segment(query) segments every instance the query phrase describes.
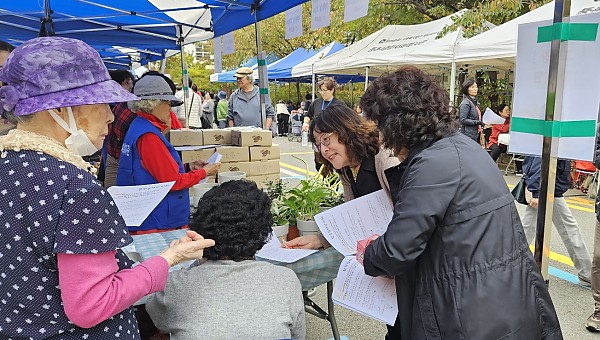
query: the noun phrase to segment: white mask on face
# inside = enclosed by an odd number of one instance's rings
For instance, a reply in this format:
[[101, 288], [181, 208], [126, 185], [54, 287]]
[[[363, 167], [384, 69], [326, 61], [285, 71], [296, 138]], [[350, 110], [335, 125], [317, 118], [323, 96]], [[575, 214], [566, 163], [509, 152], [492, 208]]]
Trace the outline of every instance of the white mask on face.
[[88, 156], [93, 154], [99, 150], [91, 141], [85, 132], [81, 129], [78, 130], [75, 121], [72, 109], [71, 107], [65, 107], [68, 113], [69, 125], [52, 109], [48, 110], [53, 119], [65, 130], [71, 134], [65, 141], [67, 149], [81, 156]]

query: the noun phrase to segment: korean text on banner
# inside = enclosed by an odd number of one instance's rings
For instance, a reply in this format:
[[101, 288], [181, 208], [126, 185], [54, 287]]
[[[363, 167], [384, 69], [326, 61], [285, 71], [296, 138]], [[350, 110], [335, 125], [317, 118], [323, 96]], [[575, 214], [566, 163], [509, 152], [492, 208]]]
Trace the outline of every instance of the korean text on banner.
[[330, 10], [331, 4], [330, 0], [312, 0], [311, 30], [316, 30], [322, 27], [330, 26], [330, 17], [331, 13]]
[[297, 6], [290, 9], [285, 12], [286, 28], [285, 35], [285, 39], [291, 39], [297, 37], [302, 36], [302, 4]]
[[345, 0], [344, 9], [344, 22], [348, 22], [365, 16], [368, 14], [369, 0]]

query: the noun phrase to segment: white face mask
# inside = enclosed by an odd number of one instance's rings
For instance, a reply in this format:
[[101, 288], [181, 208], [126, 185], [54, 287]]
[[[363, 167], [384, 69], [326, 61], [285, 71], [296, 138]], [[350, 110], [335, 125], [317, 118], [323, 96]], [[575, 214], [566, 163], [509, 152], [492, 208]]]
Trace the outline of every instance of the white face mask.
[[72, 109], [71, 107], [66, 107], [68, 113], [69, 125], [52, 109], [48, 110], [53, 119], [65, 130], [71, 134], [65, 141], [67, 149], [81, 156], [88, 156], [93, 154], [99, 150], [91, 141], [85, 132], [81, 129], [78, 130], [75, 121]]

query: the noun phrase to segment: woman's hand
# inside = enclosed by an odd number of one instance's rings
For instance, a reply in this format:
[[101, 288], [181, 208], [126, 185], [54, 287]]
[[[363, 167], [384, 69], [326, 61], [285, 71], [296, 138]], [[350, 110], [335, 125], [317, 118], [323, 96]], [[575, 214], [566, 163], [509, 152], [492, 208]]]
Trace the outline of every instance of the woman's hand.
[[380, 236], [377, 234], [373, 234], [373, 235], [366, 239], [358, 241], [357, 244], [357, 249], [355, 257], [358, 262], [362, 265], [363, 265], [364, 255], [365, 252], [367, 247], [375, 240]]
[[172, 242], [169, 247], [160, 254], [168, 263], [170, 267], [186, 261], [198, 259], [202, 258], [203, 254], [203, 249], [214, 246], [216, 241], [209, 239], [205, 239], [200, 235], [193, 231], [187, 231], [186, 236]]
[[220, 162], [212, 164], [210, 164], [205, 161], [201, 160], [196, 160], [198, 161], [191, 162], [190, 165], [190, 169], [193, 170], [205, 169], [207, 176], [212, 176], [217, 174], [219, 168], [220, 168], [221, 164]]
[[301, 236], [291, 240], [283, 243], [282, 247], [286, 248], [307, 249], [319, 249], [323, 247], [323, 245], [320, 240], [318, 236], [314, 235], [304, 235], [306, 236]]
[[533, 208], [537, 208], [539, 203], [539, 199], [537, 198], [532, 198], [529, 203], [529, 205]]

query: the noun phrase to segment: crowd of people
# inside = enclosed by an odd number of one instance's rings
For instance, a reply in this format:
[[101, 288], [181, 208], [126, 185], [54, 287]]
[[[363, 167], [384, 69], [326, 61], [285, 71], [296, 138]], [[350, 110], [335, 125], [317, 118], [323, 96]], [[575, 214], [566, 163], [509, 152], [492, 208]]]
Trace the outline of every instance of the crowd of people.
[[[335, 96], [337, 85], [333, 78], [324, 78], [317, 84], [321, 97], [294, 105], [290, 102], [265, 106], [266, 117], [262, 116], [259, 94], [250, 68], [242, 67], [235, 72], [238, 88], [228, 97], [226, 92], [200, 92], [191, 81], [189, 94], [162, 73], [151, 70], [135, 81], [128, 71], [108, 72], [97, 52], [80, 40], [47, 36], [26, 41], [15, 49], [0, 43], [0, 111], [6, 128], [0, 140], [0, 220], [3, 249], [0, 254], [1, 338], [109, 339], [118, 337], [149, 339], [164, 331], [173, 339], [304, 339], [306, 330], [302, 288], [293, 270], [256, 260], [254, 254], [268, 242], [273, 222], [269, 197], [253, 183], [243, 180], [224, 183], [206, 192], [190, 219], [189, 188], [218, 171], [221, 163], [209, 164], [203, 159], [185, 164], [167, 138], [171, 129], [254, 126], [275, 130], [278, 122], [302, 127], [314, 149], [315, 167], [323, 174], [339, 172], [345, 202], [384, 189], [395, 210], [385, 234], [370, 236], [355, 256], [368, 275], [394, 277], [399, 311], [394, 325], [388, 326], [387, 339], [469, 338], [478, 339], [563, 339], [563, 335], [548, 289], [528, 247], [533, 235], [539, 191], [540, 157], [526, 157], [523, 176], [531, 195], [523, 219], [519, 218], [513, 197], [494, 162], [506, 148], [497, 137], [510, 129], [510, 107], [504, 103], [496, 109], [505, 122], [491, 127], [491, 135], [486, 141], [475, 79], [467, 79], [463, 85], [463, 100], [455, 111], [447, 92], [436, 80], [418, 68], [407, 66], [373, 80], [354, 110]], [[583, 284], [591, 285], [596, 306], [586, 325], [590, 330], [600, 331], [600, 242], [595, 242], [593, 263], [577, 224], [563, 198], [569, 179], [570, 161], [559, 160], [553, 220]], [[131, 186], [175, 182], [166, 196], [139, 227], [126, 224], [106, 189], [112, 186]], [[137, 235], [185, 230], [185, 234], [159, 254], [135, 265], [122, 250]], [[331, 247], [321, 234], [301, 236], [281, 245], [292, 248], [319, 249]], [[100, 173], [82, 158], [102, 150]], [[196, 261], [188, 269], [169, 273], [169, 268], [189, 260]], [[132, 306], [146, 295], [150, 295], [145, 305]], [[489, 319], [489, 306], [494, 306], [493, 323]], [[596, 239], [600, 239], [600, 221], [596, 224]]]

